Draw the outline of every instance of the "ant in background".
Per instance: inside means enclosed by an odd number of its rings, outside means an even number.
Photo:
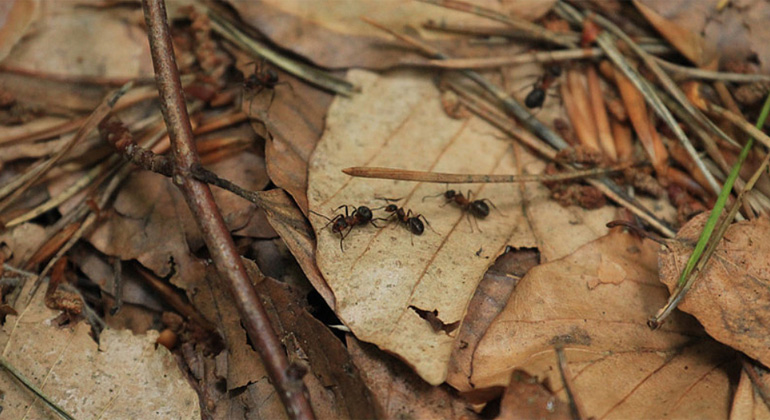
[[[526,107],[531,109],[542,107],[546,98],[547,91],[562,74],[562,68],[557,65],[550,65],[545,73],[535,84],[532,91],[525,97],[524,103]]]
[[[435,232],[426,218],[421,214],[414,214],[411,209],[407,211],[402,207],[400,207],[395,204],[389,204],[383,207],[385,212],[390,213],[387,217],[374,219],[375,220],[392,221],[394,218],[410,231],[414,235],[421,236],[424,232],[426,225]],[[388,202],[401,200],[399,199],[379,198]],[[412,240],[413,245],[413,237]]]
[[[374,227],[379,227],[374,223],[372,210],[366,206],[360,206],[358,207],[346,205],[342,205],[333,211],[336,212],[344,207],[346,215],[338,214],[331,219],[326,216],[311,210],[312,213],[322,217],[329,221],[324,227],[332,225],[331,232],[340,234],[340,248],[344,253],[343,241],[355,226],[362,226],[370,222]],[[349,208],[353,208],[353,212],[349,212]],[[343,233],[346,229],[348,231]]]
[[[462,194],[461,192],[453,190],[448,190],[444,193],[432,196],[427,196],[423,197],[423,201],[427,198],[443,195],[446,200],[445,205],[453,202],[459,206],[466,214],[471,225],[471,229],[473,229],[470,217],[472,215],[477,219],[484,219],[489,215],[490,211],[489,205],[490,205],[497,210],[497,207],[488,199],[482,199],[472,200],[472,190],[467,190],[467,197]],[[481,231],[480,226],[478,231]]]
[[[255,63],[254,72],[244,79],[243,84],[246,91],[254,91],[249,106],[249,115],[255,97],[261,92],[266,89],[270,89],[270,99],[266,111],[269,110],[275,96],[275,88],[281,84],[286,84],[290,87],[292,86],[287,82],[280,82],[277,72],[271,68],[267,67],[264,59],[261,60]]]

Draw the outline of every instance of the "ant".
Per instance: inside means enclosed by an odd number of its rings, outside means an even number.
[[[265,65],[265,59],[255,63],[254,72],[244,79],[243,84],[245,89],[254,92],[249,105],[249,113],[250,113],[254,98],[265,89],[269,89],[271,93],[267,108],[269,109],[275,96],[275,88],[281,84],[286,84],[290,87],[292,86],[286,82],[280,82],[279,77],[276,71],[270,68]]]
[[[424,232],[426,225],[435,232],[424,215],[413,213],[411,209],[407,210],[394,204],[389,204],[384,207],[385,212],[390,213],[391,214],[384,218],[373,219],[378,220],[389,221],[395,219],[402,224],[414,235],[421,236]],[[401,199],[393,199],[381,198],[382,200],[391,201],[397,201]]]
[[[550,65],[546,72],[535,84],[532,91],[525,97],[524,103],[526,107],[531,109],[542,107],[546,98],[546,93],[549,88],[562,74],[562,68],[557,65]]]
[[[324,227],[332,225],[331,229],[333,233],[338,233],[340,236],[340,248],[344,253],[343,241],[355,226],[362,226],[370,222],[374,227],[379,227],[374,223],[372,210],[366,206],[360,206],[358,207],[346,205],[342,205],[333,211],[336,212],[343,208],[345,209],[345,215],[339,214],[330,219],[326,216],[311,210],[312,213],[322,217],[329,221]],[[349,208],[353,208],[353,212],[349,212]],[[343,233],[346,229],[348,232]]]
[[[448,190],[444,193],[433,196],[422,197],[424,202],[425,198],[434,197],[442,194],[447,201],[444,205],[454,202],[456,204],[465,212],[469,219],[469,225],[470,223],[470,215],[473,215],[477,219],[484,219],[489,215],[490,211],[489,205],[490,205],[497,210],[497,208],[491,200],[487,199],[482,199],[472,200],[472,190],[467,190],[467,197],[462,194],[461,192],[453,190]]]

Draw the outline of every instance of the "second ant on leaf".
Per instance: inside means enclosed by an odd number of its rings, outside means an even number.
[[[386,213],[391,213],[387,217],[374,219],[374,220],[391,221],[395,219],[410,231],[414,235],[421,236],[424,232],[426,225],[435,232],[426,218],[421,214],[414,214],[411,209],[407,210],[392,203],[382,207]],[[390,202],[399,201],[399,199],[378,198]]]
[[[360,206],[358,207],[346,205],[342,205],[333,211],[336,212],[343,208],[345,209],[345,215],[338,214],[331,218],[311,210],[309,212],[324,218],[329,221],[324,227],[331,225],[331,232],[340,234],[340,248],[344,253],[343,241],[355,226],[362,226],[369,223],[376,227],[379,227],[374,223],[372,210],[366,206]],[[353,208],[353,212],[349,212],[349,208]]]

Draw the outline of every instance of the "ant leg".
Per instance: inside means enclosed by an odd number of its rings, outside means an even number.
[[[399,201],[403,199],[403,197],[397,198],[391,198],[381,197],[375,196],[375,199],[387,201],[385,202],[395,202]]]
[[[505,216],[505,214],[500,211],[494,204],[490,199],[485,198],[485,199],[478,200],[484,202],[485,202],[492,206],[492,207],[502,215]]]
[[[470,212],[466,211],[465,214],[468,222],[471,229],[471,233],[473,233],[474,232],[473,227],[472,220],[471,222]]]

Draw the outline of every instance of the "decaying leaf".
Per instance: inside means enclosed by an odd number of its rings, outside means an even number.
[[[348,350],[353,361],[361,372],[363,380],[372,393],[377,410],[368,417],[390,419],[398,418],[433,419],[463,419],[472,420],[479,418],[470,409],[469,405],[461,399],[446,386],[434,387],[424,382],[398,360],[379,350],[374,346],[359,341],[348,335],[347,340]]]
[[[311,214],[311,222],[318,233],[317,263],[336,299],[336,313],[358,338],[372,343],[403,358],[429,383],[438,384],[444,381],[455,334],[435,330],[414,308],[429,312],[436,310],[438,319],[446,325],[462,320],[468,302],[487,268],[508,243],[525,246],[534,246],[528,226],[520,207],[520,194],[508,184],[471,186],[474,197],[490,198],[497,208],[484,221],[469,220],[460,209],[451,205],[442,206],[444,198],[436,197],[423,201],[423,197],[442,194],[446,188],[441,185],[350,178],[340,170],[350,166],[392,166],[418,170],[488,173],[516,173],[516,166],[509,142],[497,137],[495,130],[477,118],[460,121],[448,118],[441,108],[438,91],[427,77],[404,71],[385,77],[354,70],[347,77],[363,87],[364,93],[349,99],[337,98],[330,108],[326,131],[311,160],[308,195],[311,210],[332,217],[334,209],[341,205],[380,207],[387,203],[377,197],[404,198],[399,204],[426,218],[430,225],[420,237],[396,223],[380,230],[370,225],[356,226],[343,242],[344,252],[340,249],[340,236],[332,233],[323,217]],[[385,217],[384,211],[377,210],[374,217]],[[466,192],[462,186],[452,186]]]
[[[750,221],[735,223],[729,227],[723,239],[710,260],[680,303],[678,308],[695,316],[710,335],[719,341],[745,353],[770,367],[770,337],[767,333],[767,327],[770,323],[770,268],[767,258],[770,253],[770,245],[767,240],[770,235],[770,222],[766,217]],[[688,259],[704,225],[708,215],[702,214],[693,219],[680,230],[677,236],[678,241],[671,241],[670,248],[664,248],[660,255],[660,279],[672,290],[676,284],[680,274]]]
[[[266,1],[258,3],[240,2],[232,3],[242,19],[256,28],[277,44],[323,67],[332,68],[348,68],[352,67],[381,68],[390,67],[404,59],[418,57],[408,50],[384,46],[390,40],[387,36],[360,20],[360,16],[368,16],[376,19],[389,27],[400,28],[406,25],[418,28],[427,21],[490,26],[490,21],[473,15],[430,5],[406,0],[382,2],[332,1]],[[525,0],[504,1],[486,0],[481,5],[529,19],[534,19],[546,13],[553,6],[553,1]],[[511,51],[511,47],[503,44],[489,46],[448,40],[447,34],[423,31],[427,37],[444,41],[442,48],[458,56],[481,55],[494,51],[498,54]],[[495,27],[505,27],[501,23]]]
[[[157,331],[143,336],[134,336],[129,330],[117,331],[108,328],[101,332],[99,344],[95,343],[86,322],[60,326],[53,322],[59,313],[44,307],[42,287],[25,310],[17,317],[9,317],[0,334],[0,342],[3,346],[3,356],[54,401],[78,419],[117,418],[200,418],[198,397],[180,371],[174,358],[165,347],[156,345]],[[0,383],[4,393],[2,417],[13,418],[58,419],[58,416],[6,372],[1,372]]]
[[[139,171],[131,175],[117,196],[113,208],[106,212],[106,220],[94,230],[88,238],[89,242],[105,254],[127,260],[135,259],[161,277],[167,276],[175,270],[178,275],[172,280],[180,287],[201,277],[204,271],[200,262],[192,253],[203,245],[195,222],[181,194],[171,181],[160,175],[144,171]],[[260,190],[268,183],[264,168],[264,162],[253,153],[241,153],[210,166],[212,171],[250,190]],[[229,228],[236,229],[242,227],[247,221],[245,210],[252,207],[251,203],[220,189],[212,190]]]
[[[646,325],[647,317],[666,302],[667,291],[659,286],[655,261],[656,246],[649,241],[643,242],[626,234],[613,233],[589,244],[567,257],[533,268],[518,284],[506,307],[489,328],[476,351],[471,382],[479,389],[507,385],[512,369],[521,369],[540,378],[547,378],[551,388],[563,395],[554,347],[561,344],[573,375],[574,391],[581,399],[588,415],[600,418],[639,418],[724,417],[728,413],[731,394],[729,376],[735,353],[707,339],[692,318],[676,312],[662,330],[652,331]]]

